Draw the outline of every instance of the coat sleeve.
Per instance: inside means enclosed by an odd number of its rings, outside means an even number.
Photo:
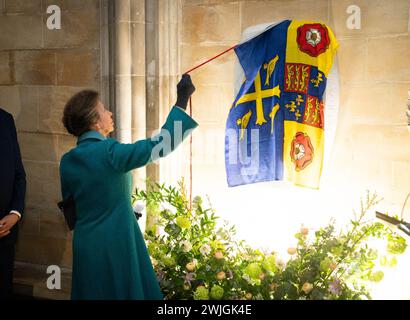
[[[19,212],[23,218],[24,213],[24,209],[26,189],[26,176],[21,157],[20,149],[18,143],[17,134],[13,118],[10,115],[10,121],[9,121],[11,128],[10,127],[12,137],[12,141],[14,148],[14,156],[15,170],[14,174],[15,178],[14,181],[13,194],[11,204],[11,210],[15,210]]]
[[[122,172],[126,172],[136,168],[142,167],[158,159],[167,155],[177,148],[182,142],[199,124],[178,107],[173,107],[165,123],[162,127],[160,133],[153,137],[148,139],[138,141],[132,144],[122,144],[114,140],[110,140],[108,144],[108,150],[109,160],[112,166],[117,170]]]
[[[59,167],[60,175],[60,182],[62,199],[64,200],[68,198],[70,194],[65,181],[64,179],[65,175],[64,171],[65,161],[65,155],[64,155],[61,160],[60,163],[60,169]]]

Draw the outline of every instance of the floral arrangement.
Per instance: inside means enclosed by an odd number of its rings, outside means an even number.
[[[236,228],[225,221],[220,225],[215,212],[210,203],[206,208],[201,197],[195,197],[191,208],[187,199],[183,179],[176,188],[149,182],[147,191],[137,189],[133,199],[137,202],[144,202],[149,213],[145,234],[146,243],[162,290],[167,299],[192,299],[201,300],[214,299],[218,300],[261,299],[371,299],[367,283],[381,281],[384,275],[382,268],[397,264],[396,255],[404,253],[407,245],[405,239],[395,233],[383,224],[367,218],[366,214],[379,200],[376,195],[368,195],[362,203],[361,210],[344,230],[336,231],[335,220],[315,232],[303,227],[295,234],[298,242],[296,247],[288,249],[289,260],[285,261],[278,256],[276,252],[267,252],[252,248],[243,241],[239,241],[235,238]],[[385,239],[388,255],[382,255],[367,244],[373,239]]]

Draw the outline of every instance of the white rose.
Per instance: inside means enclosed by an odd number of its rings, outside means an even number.
[[[285,263],[284,260],[283,260],[280,258],[279,257],[276,261],[277,266],[281,269],[283,269],[285,267]]]
[[[209,245],[205,244],[201,246],[199,250],[201,254],[205,255],[209,255],[211,251],[211,249]]]
[[[164,235],[165,234],[164,227],[163,226],[159,226],[157,229],[157,235]]]
[[[181,242],[182,246],[184,252],[188,252],[191,251],[192,247],[192,244],[187,240],[185,240]]]

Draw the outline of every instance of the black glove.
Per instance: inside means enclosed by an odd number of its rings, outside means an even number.
[[[185,110],[186,110],[188,101],[190,97],[195,90],[195,88],[191,80],[191,78],[188,74],[184,74],[181,79],[177,86],[177,100],[175,105]]]
[[[137,220],[140,220],[138,219],[142,217],[142,213],[134,212],[135,215]]]

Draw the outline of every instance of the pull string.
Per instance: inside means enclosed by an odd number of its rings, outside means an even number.
[[[215,56],[191,69],[184,73],[184,74],[188,74],[193,71],[206,64],[217,58],[230,51],[236,48],[238,46],[236,45],[235,45]]]
[[[190,210],[192,210],[192,191],[193,187],[192,178],[193,177],[192,164],[193,160],[192,153],[193,148],[192,143],[193,143],[192,134],[190,136]],[[192,97],[189,98],[190,114],[191,119],[192,117]]]
[[[193,174],[193,163],[192,150],[193,142],[192,133],[190,136],[190,194],[189,198],[190,204],[190,210],[192,210],[192,202],[193,184],[192,180]],[[210,62],[228,52],[236,48],[238,46],[236,45],[235,45],[213,57],[202,63],[196,66],[184,73],[184,74],[188,74],[193,71]],[[192,97],[189,98],[190,115],[192,118]]]

